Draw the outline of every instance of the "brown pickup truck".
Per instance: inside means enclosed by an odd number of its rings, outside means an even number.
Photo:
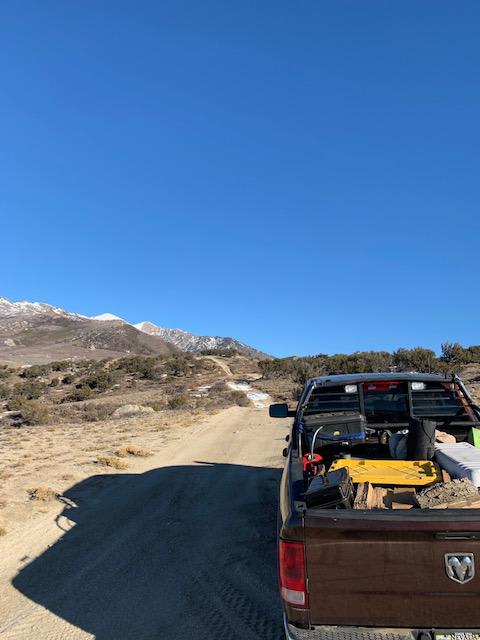
[[[270,405],[270,417],[294,418],[280,490],[279,527],[279,586],[283,604],[286,637],[291,640],[403,640],[480,640],[480,575],[475,574],[475,563],[480,554],[480,449],[478,443],[480,412],[459,377],[414,373],[379,373],[321,377],[307,381],[296,410],[291,412],[286,404]]]

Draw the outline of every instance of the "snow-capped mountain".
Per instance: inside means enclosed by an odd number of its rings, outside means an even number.
[[[68,312],[63,309],[44,303],[23,301],[15,302],[11,301],[6,298],[0,298],[0,318],[12,318],[22,316],[36,316],[52,314],[59,316],[65,316],[73,318],[84,318],[86,317],[75,313]]]
[[[240,353],[253,356],[263,356],[265,355],[251,347],[231,337],[209,336],[197,336],[180,329],[174,329],[159,327],[148,321],[143,321],[132,326],[145,333],[159,337],[181,350],[196,353],[209,349],[225,349],[229,348],[237,350]]]

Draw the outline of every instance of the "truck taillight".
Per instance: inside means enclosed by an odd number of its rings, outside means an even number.
[[[280,540],[278,548],[279,560],[279,583],[281,596],[284,601],[296,607],[303,608],[307,607],[306,579],[305,574],[305,556],[304,545],[300,543]]]
[[[401,386],[401,382],[393,382],[379,381],[381,382],[369,383],[364,383],[364,391],[388,391],[392,390],[397,389]]]

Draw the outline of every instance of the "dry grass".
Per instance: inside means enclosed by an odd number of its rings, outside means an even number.
[[[143,457],[147,457],[153,455],[153,453],[147,449],[143,449],[135,445],[128,445],[118,449],[115,453],[120,457],[125,457],[129,455],[134,456]]]
[[[13,427],[1,427],[0,434],[2,453],[2,463],[0,467],[0,522],[7,530],[7,538],[23,528],[25,522],[44,513],[49,514],[55,505],[59,506],[57,495],[61,500],[70,487],[95,473],[93,464],[99,474],[126,474],[131,467],[148,467],[153,457],[142,457],[151,452],[155,455],[167,443],[179,438],[188,424],[207,418],[210,412],[197,410],[190,413],[181,412],[151,413],[143,415],[135,420],[109,420],[95,422],[67,423],[60,421],[46,427],[24,426],[20,429]],[[127,399],[142,405],[147,398],[141,396]],[[150,395],[149,400],[158,401],[158,392]],[[38,489],[53,487],[47,493]],[[21,466],[11,467],[19,461]]]
[[[97,463],[103,466],[118,469],[125,469],[128,467],[127,463],[123,460],[115,456],[97,456]]]
[[[0,537],[6,535],[7,532],[5,528],[1,527],[0,528]]]
[[[164,411],[166,407],[166,403],[165,402],[151,401],[152,402],[148,402],[144,405],[153,408],[155,412],[159,412]]]
[[[28,489],[28,493],[31,500],[44,502],[48,502],[58,498],[59,497],[59,493],[50,487],[39,486],[34,488]]]

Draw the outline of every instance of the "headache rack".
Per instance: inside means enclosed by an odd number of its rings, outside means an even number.
[[[460,379],[455,376],[450,377],[436,376],[392,375],[384,374],[380,376],[334,376],[309,381],[299,405],[298,423],[309,423],[314,416],[338,414],[359,414],[365,416],[370,429],[386,429],[397,430],[408,427],[411,418],[429,418],[454,431],[480,423],[480,411],[472,400]]]

